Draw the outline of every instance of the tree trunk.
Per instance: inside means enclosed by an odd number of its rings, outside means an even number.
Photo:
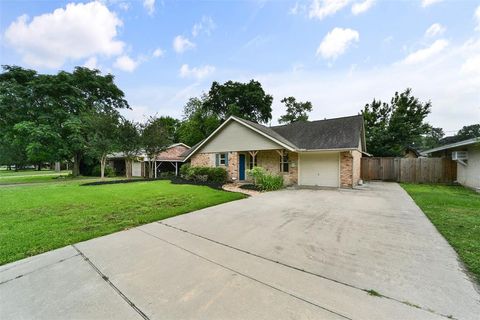
[[[106,155],[102,156],[100,160],[101,168],[101,180],[104,180],[105,176],[104,177],[106,162]]]
[[[150,164],[149,169],[150,169],[149,172],[149,178],[153,179],[154,177],[155,162],[154,161],[150,161],[149,164]]]
[[[72,174],[74,177],[78,177],[80,173],[80,169],[79,165],[80,157],[78,153],[77,152],[74,156]]]
[[[132,178],[132,159],[125,158],[125,170],[127,180]]]

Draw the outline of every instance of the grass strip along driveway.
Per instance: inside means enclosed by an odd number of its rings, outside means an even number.
[[[20,184],[29,183],[38,183],[59,181],[63,181],[70,178],[66,177],[72,172],[64,170],[66,171],[57,172],[48,170],[36,171],[31,170],[19,171],[0,170],[0,185]]]
[[[410,195],[439,231],[456,251],[469,270],[476,278],[477,282],[480,282],[480,195],[474,191],[460,186],[430,185],[408,184],[402,184],[402,186]]]
[[[222,191],[203,186],[172,184],[168,181],[157,181],[91,186],[82,186],[77,180],[63,183],[52,183],[35,186],[21,186],[0,188],[0,265],[57,248],[132,227],[245,197],[241,194]]]

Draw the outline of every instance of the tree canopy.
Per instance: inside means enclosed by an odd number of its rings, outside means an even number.
[[[99,134],[91,124],[94,117],[107,116],[118,119],[120,116],[117,110],[129,107],[123,92],[115,85],[113,75],[102,75],[99,71],[81,67],[76,67],[72,73],[61,71],[54,75],[39,74],[35,71],[15,66],[3,66],[3,71],[0,76],[0,149],[5,151],[0,158],[2,164],[14,164],[39,163],[74,159],[74,175],[79,173],[79,161],[87,152],[88,141],[93,141],[92,135]]]
[[[299,121],[308,121],[308,112],[312,112],[312,103],[308,101],[304,102],[297,102],[295,97],[289,96],[291,97],[285,97],[280,101],[285,104],[286,108],[286,114],[281,116],[278,120],[279,123],[285,123],[287,124]]]
[[[183,119],[179,128],[179,141],[180,141],[190,146],[193,146],[208,136],[220,125],[221,121],[219,118],[210,111],[203,108],[203,100],[200,98],[190,98],[184,108]]]
[[[374,99],[370,104],[366,104],[362,112],[365,122],[367,150],[375,156],[401,156],[403,151],[407,146],[411,146],[415,147],[421,144],[423,135],[429,133],[432,127],[424,121],[426,117],[431,111],[431,102],[422,103],[412,95],[411,89],[407,88],[404,92],[400,93],[396,92],[392,98],[390,104]]]
[[[272,110],[271,106],[273,101],[273,97],[265,93],[259,81],[252,80],[247,83],[228,81],[223,84],[214,81],[203,102],[203,108],[217,117],[222,121],[226,120],[231,115],[236,116],[259,123],[267,123],[272,117]]]

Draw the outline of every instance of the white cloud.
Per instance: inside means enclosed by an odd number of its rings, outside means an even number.
[[[365,0],[362,2],[356,3],[352,6],[351,10],[354,15],[357,15],[363,13],[367,11],[372,7],[375,2],[375,0]]]
[[[300,9],[298,1],[297,1],[294,6],[290,8],[288,12],[290,13],[288,14],[297,15],[299,13],[299,9]]]
[[[180,69],[180,77],[185,78],[191,78],[202,79],[213,73],[215,71],[215,67],[213,66],[207,65],[200,67],[196,67],[190,68],[188,64],[183,64]]]
[[[120,2],[118,5],[119,8],[124,11],[128,11],[130,8],[130,4],[126,2]]]
[[[426,30],[425,35],[425,36],[430,37],[435,37],[435,36],[443,34],[446,30],[446,28],[440,24],[438,23],[434,23]]]
[[[119,57],[118,57],[114,63],[114,67],[123,71],[129,72],[133,72],[138,66],[140,62],[135,60],[131,58],[127,55],[123,55]]]
[[[87,60],[85,62],[83,66],[88,68],[91,69],[98,69],[97,63],[97,59],[94,55],[93,57],[91,57]]]
[[[208,16],[203,16],[200,22],[199,22],[194,25],[192,29],[192,33],[193,37],[197,36],[201,33],[205,33],[206,35],[210,35],[212,31],[216,28],[216,26],[212,18]]]
[[[309,11],[309,17],[312,18],[322,19],[330,15],[334,14],[338,11],[342,9],[349,4],[352,0],[312,0]]]
[[[335,28],[327,34],[322,41],[319,46],[317,50],[317,55],[321,55],[324,59],[335,59],[339,56],[343,54],[350,46],[354,42],[359,42],[359,33],[355,30],[351,29]]]
[[[406,64],[414,64],[425,61],[433,57],[438,54],[445,49],[448,45],[449,44],[447,40],[443,39],[438,39],[440,40],[437,40],[428,47],[423,49],[420,49],[408,55],[403,61]]]
[[[443,1],[441,0],[421,0],[421,3],[422,7],[427,7],[434,4]]]
[[[117,39],[117,29],[122,25],[122,21],[101,2],[92,2],[84,4],[80,3],[76,4],[72,3],[67,4],[66,8],[59,8],[50,13],[36,16],[30,21],[26,15],[21,16],[6,29],[4,36],[7,44],[15,49],[22,57],[26,64],[37,67],[59,68],[68,60],[80,60],[96,55],[102,55],[109,56],[121,54],[125,44]]]
[[[143,3],[144,8],[146,9],[149,15],[153,15],[153,14],[155,11],[155,0],[144,0]]]
[[[467,59],[463,65],[462,64],[461,71],[468,74],[468,73],[480,75],[480,54],[473,57]]]
[[[192,42],[187,38],[181,35],[179,35],[174,38],[173,45],[174,50],[178,53],[182,53],[195,47],[195,44]]]
[[[480,31],[480,4],[476,9],[475,13],[474,15],[477,23],[476,30],[479,31]]]
[[[364,68],[357,66],[354,70],[350,68],[330,70],[319,72],[306,66],[304,70],[251,75],[246,75],[245,80],[253,78],[261,82],[265,91],[274,96],[273,115],[274,122],[284,111],[284,106],[278,101],[286,96],[293,96],[302,101],[307,100],[313,102],[313,110],[310,116],[312,120],[357,114],[367,102],[371,102],[374,97],[388,102],[395,91],[401,91],[408,87],[413,88],[413,94],[422,101],[431,100],[433,105],[432,112],[427,119],[432,125],[442,127],[446,130],[457,130],[480,117],[480,108],[478,92],[480,92],[480,72],[476,71],[480,66],[480,39],[470,41],[463,45],[452,46],[449,50],[442,53],[440,59],[434,59],[420,65],[411,65],[395,63],[381,66]],[[348,94],[345,93],[345,86],[348,82]]]
[[[160,49],[162,48],[158,48],[156,49],[155,49],[152,55],[154,56],[152,57],[158,58],[163,57],[165,53],[164,50]]]

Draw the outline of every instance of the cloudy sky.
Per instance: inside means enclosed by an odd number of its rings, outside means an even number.
[[[118,85],[124,90],[133,110],[126,113],[127,117],[138,120],[152,114],[180,116],[187,98],[206,92],[213,81],[259,79],[267,92],[274,96],[274,124],[283,111],[280,100],[287,95],[311,101],[314,106],[310,119],[319,119],[357,114],[364,104],[375,98],[388,100],[396,91],[411,87],[415,95],[424,101],[431,100],[434,108],[428,122],[444,128],[450,135],[465,125],[480,122],[480,1],[438,0],[385,1],[379,0],[227,1],[109,0],[93,2],[2,0],[0,4],[0,64],[13,64],[36,69],[45,73],[52,73],[82,65],[115,74]]]

